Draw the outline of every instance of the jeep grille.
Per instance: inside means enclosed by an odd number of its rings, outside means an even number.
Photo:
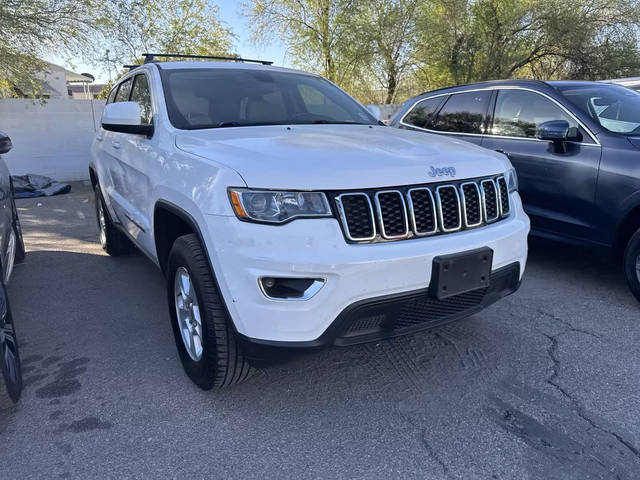
[[[366,190],[354,192],[328,192],[334,199],[345,236],[349,242],[371,242],[397,240],[440,234],[445,234],[473,228],[497,221],[509,215],[510,209],[508,188],[504,176],[439,184],[421,185],[378,190]]]

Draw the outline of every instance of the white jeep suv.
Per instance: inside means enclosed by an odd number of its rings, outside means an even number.
[[[279,352],[293,352],[302,348],[361,343],[413,332],[471,315],[517,289],[526,263],[529,221],[522,208],[514,172],[506,156],[448,138],[386,127],[358,102],[330,82],[314,74],[244,62],[159,62],[149,61],[125,74],[111,91],[92,148],[90,174],[95,193],[101,244],[109,255],[122,255],[137,247],[157,264],[166,278],[170,316],[180,357],[188,376],[202,389],[225,386],[246,379],[254,362],[266,362]]]

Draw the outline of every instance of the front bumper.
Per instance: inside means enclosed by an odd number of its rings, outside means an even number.
[[[317,346],[327,344],[346,344],[380,338],[380,332],[367,332],[365,340],[349,338],[362,335],[345,335],[343,324],[349,309],[363,310],[357,305],[366,305],[367,300],[398,296],[411,300],[429,287],[433,257],[487,247],[493,249],[492,279],[501,268],[509,266],[516,284],[503,291],[514,291],[525,269],[529,220],[523,212],[519,196],[512,193],[512,215],[497,223],[474,229],[440,236],[376,244],[347,245],[337,219],[299,219],[283,226],[262,225],[242,222],[233,217],[206,215],[208,229],[203,235],[223,297],[237,332],[244,338],[260,343],[284,346]],[[257,283],[260,277],[323,278],[326,284],[314,297],[303,301],[282,301],[265,298]],[[478,311],[487,305],[483,296],[465,316]],[[382,332],[389,331],[388,327],[380,326]]]

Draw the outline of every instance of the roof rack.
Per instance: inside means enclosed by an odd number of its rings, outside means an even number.
[[[239,57],[210,56],[186,54],[166,54],[148,53],[144,53],[143,56],[145,59],[144,64],[154,62],[156,57],[163,58],[189,58],[194,59],[217,60],[235,61],[245,63],[256,63],[264,65],[272,65],[273,61],[268,61],[251,59],[247,59]]]
[[[123,65],[123,68],[126,68],[130,71],[140,66],[141,65]]]

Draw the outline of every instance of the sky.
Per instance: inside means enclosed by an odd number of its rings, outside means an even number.
[[[235,46],[236,52],[242,57],[252,59],[270,60],[274,62],[274,65],[291,67],[291,60],[286,53],[286,46],[277,39],[274,39],[269,45],[256,45],[252,42],[246,18],[242,15],[239,1],[235,0],[220,0],[212,2],[218,5],[220,20],[226,24],[237,35]],[[96,83],[106,83],[108,76],[106,71],[102,72],[96,67],[92,65],[86,65],[79,61],[72,61],[72,65],[67,64],[61,57],[53,55],[46,60],[56,64],[62,65],[78,73],[92,73],[96,78]]]

